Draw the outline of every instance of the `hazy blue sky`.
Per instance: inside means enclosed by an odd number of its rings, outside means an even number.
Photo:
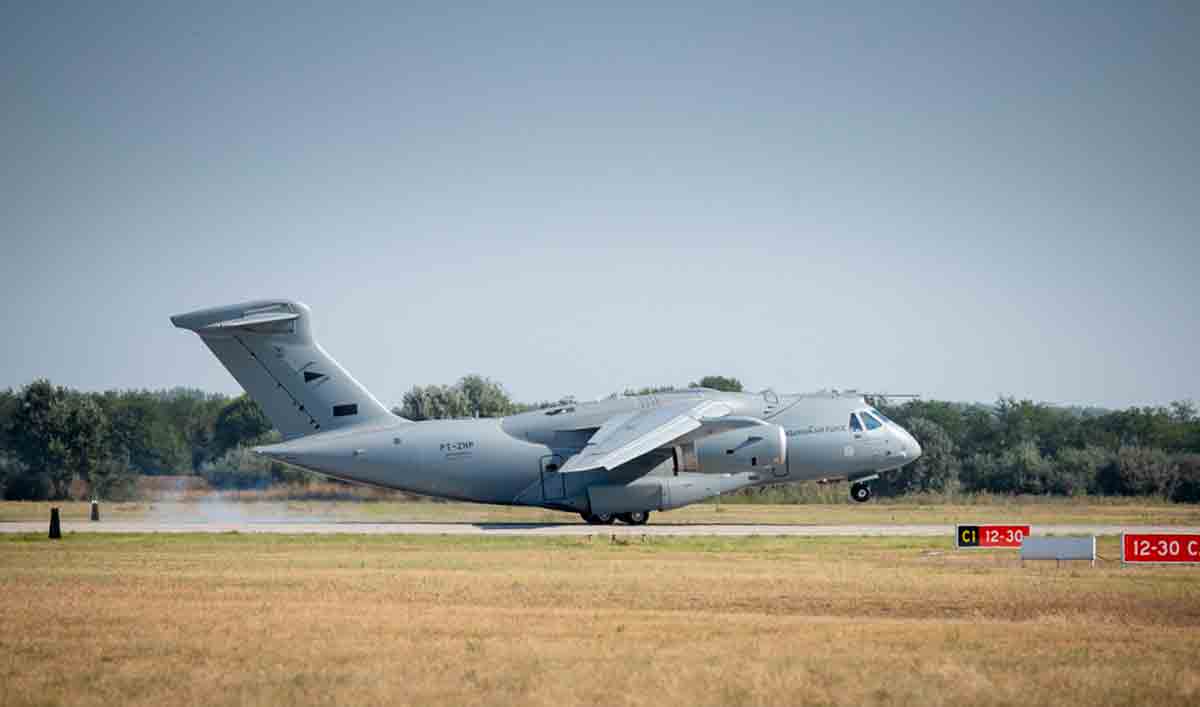
[[[171,313],[260,297],[293,297],[311,304],[324,347],[387,404],[408,388],[479,372],[501,380],[517,398],[596,397],[623,387],[686,382],[709,372],[739,376],[750,386],[793,391],[832,386],[921,392],[930,397],[987,401],[1002,393],[1051,401],[1124,405],[1200,397],[1200,3],[932,3],[618,6],[612,3],[470,6],[334,3],[35,3],[0,4],[0,388],[42,377],[81,388],[194,386],[235,393],[237,385],[194,335],[170,327]]]

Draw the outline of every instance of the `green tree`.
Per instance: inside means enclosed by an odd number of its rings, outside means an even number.
[[[1171,499],[1177,502],[1200,503],[1200,454],[1181,455],[1176,459],[1177,467],[1177,478],[1171,494]]]
[[[222,408],[215,421],[213,439],[216,454],[224,454],[227,450],[259,441],[273,428],[259,405],[245,394]]]
[[[54,438],[57,409],[67,392],[61,388],[56,388],[44,379],[39,379],[22,389],[13,415],[9,437],[12,448],[26,466],[37,473],[44,473],[58,460],[51,457],[49,451],[50,441]]]
[[[500,384],[488,378],[475,374],[471,374],[460,379],[456,386],[466,398],[467,408],[467,415],[484,418],[502,417],[513,413],[516,407],[506,392]]]
[[[313,477],[307,472],[290,468],[280,463],[255,454],[243,447],[233,447],[212,462],[206,462],[200,473],[213,488],[224,489],[242,489],[265,488],[275,483],[298,484],[307,484]]]
[[[89,484],[92,493],[95,498],[113,501],[124,501],[134,499],[137,494],[137,473],[130,467],[128,455],[107,455],[90,471]]]
[[[177,473],[189,466],[190,459],[185,426],[173,425],[168,415],[168,404],[152,393],[145,391],[108,392],[100,399],[109,417],[111,430],[110,445],[114,457],[127,456],[129,466],[141,474]]]
[[[93,484],[93,475],[98,469],[111,463],[109,443],[109,422],[103,410],[92,396],[76,394],[65,398],[62,431],[66,462],[63,466],[63,475],[68,486],[74,475],[89,483]]]
[[[1013,448],[1028,442],[1035,442],[1044,454],[1043,438],[1055,428],[1055,417],[1050,407],[1030,400],[1018,400],[1010,397],[1006,398],[1002,397],[996,403],[994,415],[996,420],[999,443],[1003,449]]]
[[[430,385],[425,387],[415,386],[403,395],[403,404],[399,415],[411,420],[449,419],[469,417],[471,411],[470,401],[458,386]]]
[[[922,446],[922,456],[915,462],[908,464],[900,469],[883,475],[877,484],[880,495],[895,495],[918,491],[945,491],[957,484],[960,464],[955,443],[937,423],[920,417],[908,420],[905,427]]]
[[[1016,494],[1045,492],[1047,479],[1051,476],[1053,467],[1047,459],[1043,457],[1033,441],[1024,441],[997,454],[978,453],[964,462],[961,477],[964,486],[969,490]]]
[[[996,416],[992,410],[984,406],[972,405],[964,408],[962,415],[963,433],[959,446],[964,458],[982,454],[996,454],[1002,451],[1004,447],[1003,438]]]
[[[0,447],[7,448],[8,440],[7,436],[18,405],[18,399],[16,394],[10,389],[0,390]]]
[[[881,408],[888,416],[907,428],[909,421],[916,418],[922,418],[935,424],[947,434],[957,449],[963,447],[966,427],[963,414],[964,405],[941,401],[919,400],[910,400],[899,406],[886,405]]]
[[[691,382],[688,387],[697,388],[707,388],[720,391],[731,392],[743,392],[743,385],[737,378],[714,375],[702,377],[698,382]]]
[[[17,399],[12,389],[0,391],[0,498],[5,497],[8,479],[16,476],[22,471],[21,466],[9,448],[9,435],[11,428],[12,419],[17,407]]]
[[[9,498],[9,488],[11,483],[19,483],[20,477],[24,474],[25,470],[23,466],[11,452],[5,448],[0,448],[0,498]]]
[[[1067,447],[1059,449],[1054,458],[1054,473],[1046,492],[1064,495],[1076,495],[1088,492],[1098,491],[1096,479],[1101,469],[1111,462],[1112,454],[1103,448],[1096,446],[1088,446],[1083,448]]]
[[[218,415],[232,400],[229,396],[208,393],[195,389],[177,387],[169,390],[155,392],[151,394],[159,403],[168,426],[182,439],[193,470],[198,470],[206,463],[219,456],[215,440],[215,426]]]
[[[68,394],[65,389],[53,386],[48,380],[38,379],[21,390],[13,418],[9,437],[12,449],[30,477],[27,487],[46,486],[52,498],[65,498],[70,480],[69,460],[65,443],[66,410],[65,401]]]
[[[108,421],[103,409],[94,397],[71,392],[40,378],[21,391],[12,422],[9,437],[14,452],[31,479],[23,486],[33,494],[41,486],[47,486],[52,498],[68,497],[71,482],[77,475],[86,481],[110,456],[108,433]]]
[[[1166,408],[1141,407],[1107,413],[1094,421],[1094,429],[1090,431],[1090,441],[1102,444],[1115,451],[1122,447],[1164,448],[1170,451],[1182,451],[1186,443],[1186,435],[1183,431],[1187,423],[1180,424],[1179,420],[1173,419],[1172,412]]]
[[[1174,459],[1163,450],[1154,448],[1125,446],[1119,449],[1111,461],[1097,472],[1097,484],[1104,493],[1112,495],[1158,495],[1167,497],[1171,495],[1177,476],[1177,467]]]

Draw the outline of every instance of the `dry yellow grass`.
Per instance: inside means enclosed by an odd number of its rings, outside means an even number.
[[[676,538],[616,545],[605,539],[316,536],[71,536],[59,543],[32,537],[0,537],[0,702],[7,704],[402,704],[637,705],[964,704],[1196,704],[1200,699],[1200,568],[1020,567],[1011,553],[955,553],[944,539]],[[1116,541],[1105,538],[1100,554],[1113,557]]]

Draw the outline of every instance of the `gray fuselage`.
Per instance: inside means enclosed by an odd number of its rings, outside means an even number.
[[[702,389],[561,405],[502,418],[411,422],[400,419],[310,435],[257,450],[284,462],[341,479],[434,496],[483,503],[538,506],[585,512],[600,505],[613,512],[674,509],[721,493],[752,486],[826,478],[863,478],[902,466],[920,456],[920,447],[907,431],[875,412],[870,430],[851,414],[872,410],[860,395],[828,393],[791,395],[728,393]],[[739,473],[707,474],[692,471],[674,448],[658,449],[612,471],[557,473],[566,459],[579,452],[599,427],[616,415],[669,404],[685,398],[718,400],[731,408],[731,414],[758,418],[785,429],[787,443],[786,464]]]

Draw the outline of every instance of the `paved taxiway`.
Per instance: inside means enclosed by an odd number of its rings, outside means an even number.
[[[426,535],[517,536],[646,535],[651,536],[918,536],[953,536],[954,525],[812,525],[790,524],[703,524],[653,523],[643,526],[593,526],[580,523],[486,522],[397,522],[252,520],[230,521],[190,521],[126,520],[93,522],[85,521],[64,521],[61,528],[65,532],[114,533],[225,533],[229,532],[279,534],[401,534]],[[1179,526],[1075,525],[1033,525],[1030,532],[1035,535],[1115,535],[1125,532],[1199,532],[1200,528]],[[21,521],[17,522],[0,522],[0,533],[45,533],[48,527],[46,522]]]

